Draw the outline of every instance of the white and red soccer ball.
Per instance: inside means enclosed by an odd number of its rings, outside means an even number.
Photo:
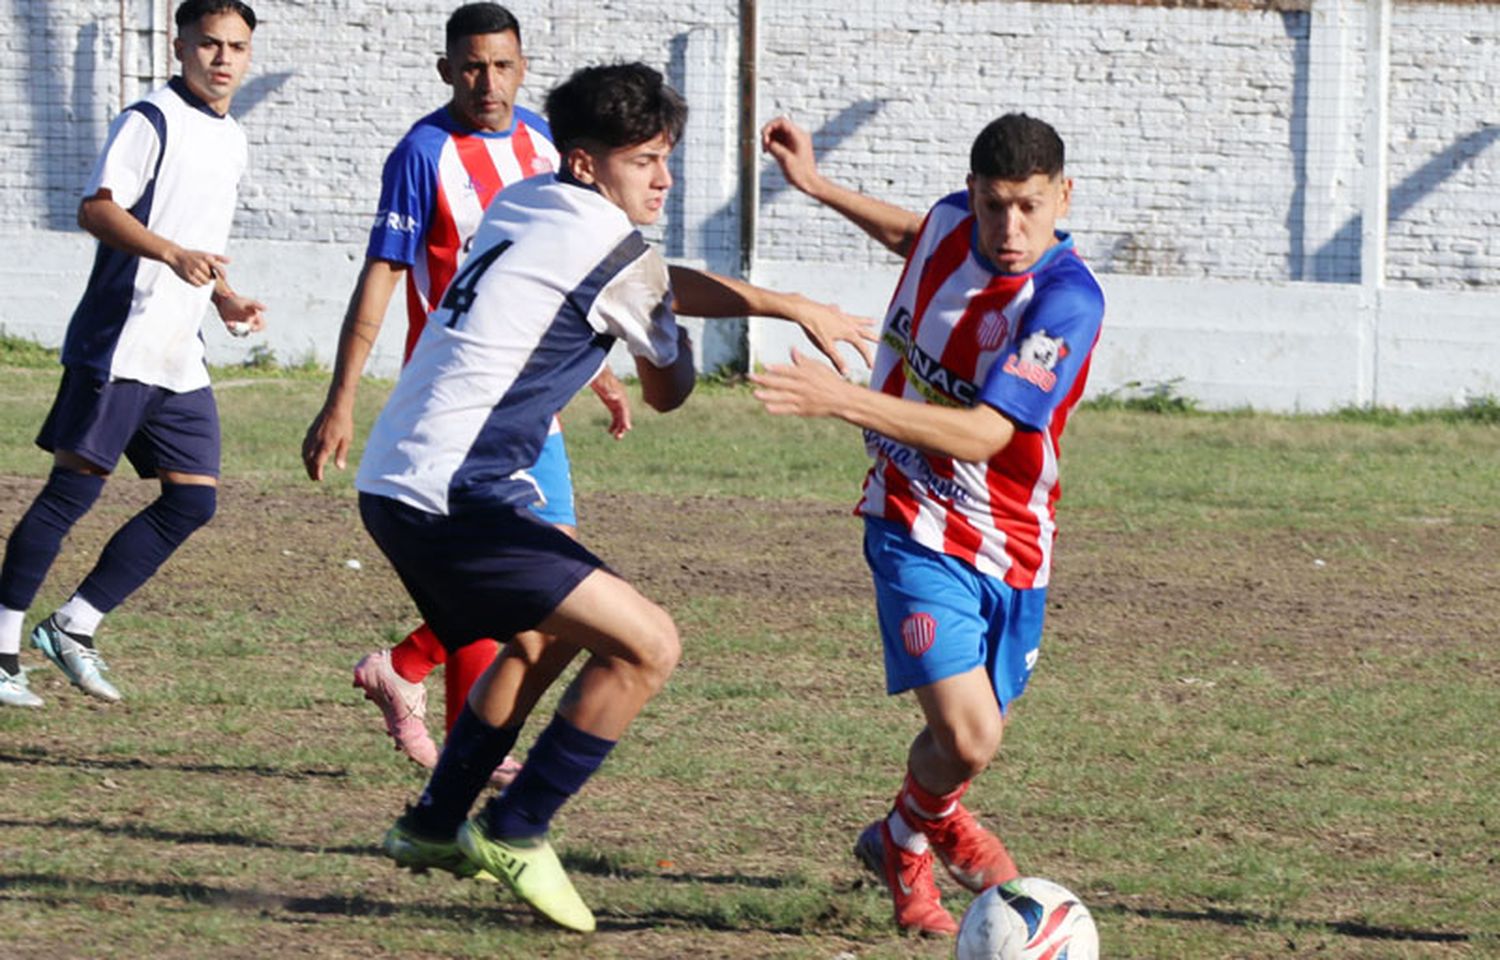
[[[1097,960],[1099,953],[1098,934],[1089,911],[1073,893],[1051,881],[1034,877],[1023,877],[1009,884],[990,888],[972,902],[963,916],[956,942],[956,960]]]

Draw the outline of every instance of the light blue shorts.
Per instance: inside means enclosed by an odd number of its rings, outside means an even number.
[[[571,478],[570,464],[562,432],[555,432],[548,435],[533,467],[528,471],[539,487],[543,499],[531,505],[531,510],[539,519],[554,525],[577,526],[574,491]]]
[[[917,544],[903,527],[885,520],[866,518],[865,553],[873,578],[884,651],[888,694],[898,694],[985,666],[1002,711],[1023,694],[1039,653],[1046,599],[1046,588],[1015,589],[997,577],[982,574],[967,563]]]

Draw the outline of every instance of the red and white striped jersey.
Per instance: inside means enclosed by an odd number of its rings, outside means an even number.
[[[975,248],[975,222],[963,191],[942,199],[928,214],[891,302],[871,378],[871,388],[908,400],[961,407],[989,404],[1018,426],[1013,441],[987,462],[968,462],[924,452],[867,430],[866,447],[874,460],[856,513],[902,524],[921,545],[962,560],[1020,590],[1048,585],[1059,486],[1057,445],[1071,410],[1083,392],[1091,354],[1100,330],[1104,304],[1102,290],[1066,233],[1028,272],[1003,274]]]
[[[430,313],[435,309],[481,221],[483,211],[498,191],[525,178],[558,170],[559,158],[545,120],[531,111],[516,107],[511,130],[493,133],[471,130],[455,121],[446,106],[419,120],[398,144],[385,162],[379,208],[367,248],[367,256],[406,265],[408,329],[404,356],[409,357]]]

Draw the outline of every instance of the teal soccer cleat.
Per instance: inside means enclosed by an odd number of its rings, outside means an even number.
[[[32,644],[59,668],[73,684],[92,696],[110,702],[118,702],[121,698],[119,691],[101,675],[110,669],[97,651],[81,642],[58,625],[54,614],[36,626],[31,635]]]

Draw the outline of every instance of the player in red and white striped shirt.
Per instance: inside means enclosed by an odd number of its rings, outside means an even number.
[[[976,891],[1016,878],[1017,869],[999,839],[979,825],[959,800],[998,751],[1009,705],[1023,693],[1039,651],[1058,499],[1058,444],[1069,414],[1082,393],[1105,305],[1098,283],[1056,223],[1068,210],[1072,184],[1064,174],[1064,144],[1049,124],[1011,113],[986,126],[973,144],[967,188],[938,202],[924,217],[829,182],[818,172],[809,136],[783,117],[763,130],[763,143],[794,187],[837,210],[907,262],[887,314],[868,390],[800,357],[752,378],[769,413],[840,418],[862,428],[873,463],[857,511],[866,518],[865,550],[875,583],[889,694],[913,690],[927,722],[909,749],[906,776],[891,812],[862,832],[855,852],[889,887],[900,927],[947,936],[958,927],[941,903],[931,869],[934,851],[957,881]]]

